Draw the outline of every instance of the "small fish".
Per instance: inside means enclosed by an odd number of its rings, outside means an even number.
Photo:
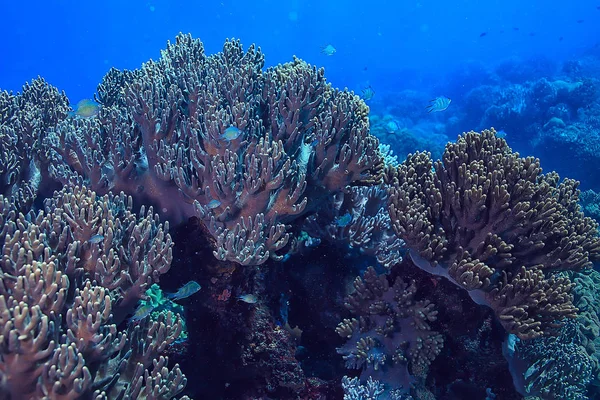
[[[483,37],[487,35],[487,32],[482,32],[479,36],[479,37]]]
[[[519,31],[519,28],[518,27],[514,27],[513,30],[515,31]]]
[[[363,99],[367,101],[372,99],[373,98],[375,93],[372,87],[369,84],[369,86],[363,89],[362,91],[362,95]]]
[[[75,110],[70,112],[69,116],[77,118],[77,117],[84,118],[90,118],[98,115],[99,109],[100,109],[100,105],[94,101],[90,99],[85,99],[78,102],[75,108]]]
[[[585,21],[581,19],[576,21],[579,25],[580,24],[584,22]]]
[[[398,122],[396,120],[392,120],[386,124],[386,132],[390,134],[396,133],[396,132],[400,130],[400,126]]]
[[[143,319],[149,315],[154,309],[154,306],[150,304],[146,304],[137,308],[134,314],[131,318],[132,321],[138,321]]]
[[[328,56],[331,56],[336,53],[336,51],[335,47],[330,44],[327,45],[322,47],[320,52]]]
[[[564,38],[561,36],[561,38],[560,36],[558,40],[560,41],[563,41]]]
[[[239,296],[238,299],[239,300],[249,304],[253,304],[257,303],[258,299],[256,295],[252,294],[246,294]]]
[[[104,236],[100,234],[97,234],[93,236],[87,241],[90,243],[95,244],[100,243],[103,239],[104,241]]]
[[[221,135],[221,139],[223,139],[227,141],[231,141],[236,139],[242,134],[241,130],[234,126],[229,126],[229,127],[225,129],[224,133]]]
[[[529,35],[529,36],[534,37],[536,35],[535,32],[531,32]]]
[[[441,96],[432,100],[430,105],[426,107],[428,113],[435,112],[439,112],[443,111],[447,109],[451,102],[451,99],[447,97]]]
[[[210,209],[214,209],[220,206],[222,202],[216,199],[212,199],[207,205],[208,208]]]
[[[201,288],[200,284],[194,281],[190,281],[181,287],[177,292],[173,293],[167,294],[167,298],[174,300],[178,300],[186,298],[198,292]]]
[[[501,130],[496,132],[496,137],[501,138],[506,138],[507,134],[504,130]]]
[[[347,213],[343,215],[336,218],[336,225],[339,227],[345,227],[349,225],[352,221],[353,219],[351,214],[349,213]]]

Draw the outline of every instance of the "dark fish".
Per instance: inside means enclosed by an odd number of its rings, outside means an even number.
[[[564,38],[562,36],[557,40],[562,41],[563,41]]]
[[[487,35],[487,32],[484,32],[480,34],[479,37],[483,37]]]
[[[519,31],[519,28],[518,27],[514,27],[513,30],[515,31]]]
[[[368,68],[366,65],[363,69],[363,71],[367,71],[368,69]]]
[[[529,35],[529,36],[534,37],[536,34],[533,32],[532,31]]]
[[[585,21],[581,19],[576,21],[578,23],[582,23]]]

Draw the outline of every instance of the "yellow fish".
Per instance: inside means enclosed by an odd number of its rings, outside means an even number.
[[[90,118],[98,115],[99,109],[100,109],[100,105],[94,101],[90,99],[85,99],[78,102],[74,111],[70,115],[77,117],[86,118]]]

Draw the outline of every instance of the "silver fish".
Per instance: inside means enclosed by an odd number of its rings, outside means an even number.
[[[431,103],[430,105],[426,107],[428,113],[434,112],[438,112],[443,111],[447,109],[451,102],[451,99],[447,97],[441,96],[430,101]]]
[[[221,136],[221,139],[223,139],[229,142],[238,138],[242,133],[242,131],[238,128],[234,126],[229,126],[231,127],[226,128],[224,132]]]
[[[178,300],[186,298],[198,292],[201,288],[200,284],[194,281],[190,281],[181,287],[177,292],[173,293],[167,294],[167,297],[172,300]]]
[[[93,236],[87,241],[90,243],[95,244],[99,243],[104,240],[104,236],[100,234],[97,234]]]
[[[212,199],[207,205],[208,208],[210,209],[214,209],[220,206],[222,202],[216,199]]]
[[[332,56],[336,51],[335,47],[330,44],[327,45],[322,47],[320,52],[328,56]]]
[[[137,308],[134,314],[131,318],[132,321],[138,321],[143,319],[149,315],[154,309],[155,308],[151,304],[147,304]]]
[[[255,304],[258,300],[257,296],[256,296],[253,294],[246,294],[239,296],[238,299],[239,300],[249,304]]]
[[[370,85],[362,90],[362,96],[365,101],[371,100],[374,97],[375,93],[372,87]]]

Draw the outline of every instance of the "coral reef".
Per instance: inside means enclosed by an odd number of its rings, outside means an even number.
[[[299,60],[262,71],[264,55],[253,45],[245,53],[238,41],[226,41],[222,53],[206,57],[201,41],[180,34],[163,52],[159,61],[146,63],[139,71],[122,73],[112,70],[98,89],[98,98],[103,104],[99,119],[62,121],[47,141],[52,150],[48,152],[51,174],[63,183],[84,183],[100,193],[119,189],[144,200],[175,221],[198,214],[215,243],[215,256],[221,260],[232,260],[244,265],[264,263],[268,258],[280,259],[294,243],[293,222],[320,207],[333,195],[345,191],[348,186],[380,182],[383,165],[376,138],[369,134],[368,107],[355,94],[334,89],[326,83],[323,72]],[[125,95],[126,105],[111,97]]]
[[[47,131],[54,128],[60,121],[66,118],[69,110],[69,103],[66,95],[50,85],[41,77],[24,86],[22,93],[16,95],[6,92],[0,92],[0,194],[8,198],[12,198],[20,210],[27,210],[36,197],[45,171],[40,168],[39,154],[43,154],[41,142]]]
[[[515,341],[509,360],[515,383],[523,395],[538,396],[545,399],[584,399],[597,398],[600,394],[598,390],[600,375],[600,364],[597,350],[600,343],[600,326],[598,300],[600,296],[600,273],[591,269],[578,272],[564,272],[575,284],[573,292],[575,305],[578,309],[577,319],[567,321],[561,328],[556,336],[541,337],[528,341]]]
[[[426,153],[412,155],[396,169],[388,169],[387,180],[392,184],[390,210],[394,229],[405,242],[416,265],[432,273],[445,276],[466,290],[477,303],[489,305],[507,330],[523,338],[533,338],[539,336],[559,319],[575,316],[576,312],[570,293],[573,284],[567,279],[553,276],[551,272],[589,268],[592,260],[600,259],[600,240],[597,236],[597,224],[579,211],[577,182],[567,179],[561,182],[555,173],[542,175],[538,159],[518,157],[492,129],[480,133],[470,132],[461,136],[455,144],[448,144],[442,159],[434,163]]]
[[[147,288],[169,269],[172,257],[172,246],[167,223],[164,227],[150,209],[140,211],[140,218],[131,212],[131,199],[122,194],[99,197],[87,188],[65,188],[46,201],[44,211],[26,214],[18,213],[14,204],[0,195],[2,258],[0,262],[0,395],[4,398],[18,399],[41,398],[82,399],[144,398],[149,399],[170,399],[183,390],[187,381],[176,364],[169,371],[167,358],[161,355],[166,346],[178,336],[181,326],[171,314],[151,323],[147,319],[123,332],[117,328]]]
[[[374,256],[380,264],[388,268],[400,262],[402,258],[403,242],[395,234],[391,227],[390,217],[387,209],[388,195],[384,185],[367,187],[352,187],[349,192],[342,192],[333,197],[333,201],[329,203],[329,207],[325,207],[307,218],[303,227],[310,235],[344,247],[356,248],[360,253]]]
[[[595,219],[600,225],[600,194],[592,190],[588,190],[581,193],[580,197],[580,201],[584,214],[589,217]]]
[[[508,133],[511,144],[523,152],[533,153],[545,161],[546,166],[565,175],[582,180],[588,188],[599,190],[600,184],[596,167],[600,150],[600,139],[597,133],[600,119],[600,82],[596,76],[570,72],[568,63],[566,63],[567,73],[541,76],[533,76],[526,80],[511,83],[503,82],[493,85],[483,85],[473,88],[465,98],[459,125],[465,128],[485,129],[491,126]],[[564,162],[564,156],[570,153],[569,162]]]
[[[373,268],[368,268],[363,278],[359,277],[354,282],[355,291],[347,297],[346,306],[358,318],[344,319],[336,329],[337,333],[348,341],[337,351],[342,354],[348,368],[361,369],[363,378],[372,377],[393,390],[401,390],[406,394],[418,377],[422,379],[426,377],[429,364],[439,353],[443,345],[443,336],[431,329],[430,322],[435,321],[437,313],[433,304],[428,300],[416,300],[417,287],[414,281],[407,282],[399,278],[390,286],[386,275],[378,276]]]
[[[180,33],[158,58],[133,71],[110,69],[97,89],[98,114],[85,117],[71,112],[66,95],[39,78],[24,86],[21,94],[0,93],[0,398],[167,399],[193,393],[201,398],[259,399],[396,399],[519,398],[519,394],[544,398],[600,398],[598,291],[599,274],[589,267],[600,258],[598,231],[597,193],[579,193],[577,181],[543,173],[538,159],[519,157],[493,129],[468,133],[445,145],[460,127],[497,126],[516,145],[555,160],[573,152],[563,170],[589,174],[588,185],[598,186],[600,107],[598,81],[588,73],[600,64],[590,59],[565,64],[560,76],[543,58],[528,66],[509,61],[494,71],[475,63],[454,72],[463,77],[430,90],[448,90],[454,101],[447,111],[428,115],[424,106],[432,96],[424,91],[378,92],[370,108],[352,92],[331,87],[322,70],[297,59],[264,70],[264,53],[253,44],[245,52],[239,41],[227,40],[221,53],[206,55],[201,41]],[[194,282],[198,295],[179,306],[162,293],[186,283]],[[502,343],[508,330],[513,352],[504,360]],[[199,378],[189,387],[182,371]],[[174,224],[177,248],[168,232]]]

